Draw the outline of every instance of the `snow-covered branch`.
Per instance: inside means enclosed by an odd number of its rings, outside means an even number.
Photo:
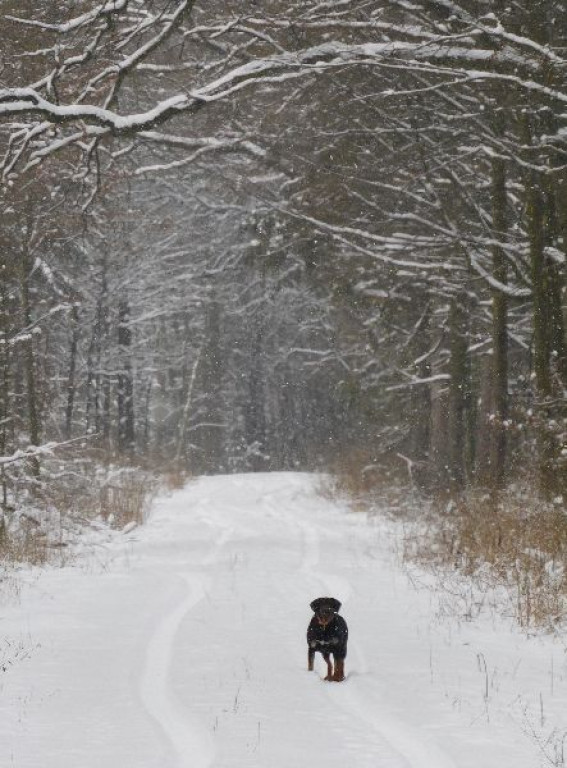
[[[59,442],[51,442],[36,446],[32,445],[27,448],[18,450],[8,456],[0,457],[0,466],[4,466],[10,464],[37,458],[40,456],[51,455],[56,451],[69,445],[79,442],[83,442],[93,438],[94,434],[90,434]]]
[[[2,164],[4,179],[34,166],[48,157],[77,146],[87,157],[104,137],[132,137],[151,131],[177,117],[195,115],[205,104],[235,99],[243,90],[282,87],[290,81],[306,80],[348,68],[374,68],[385,72],[416,73],[440,79],[444,87],[457,87],[493,81],[557,104],[567,104],[567,96],[559,78],[550,76],[550,71],[565,72],[565,60],[558,54],[522,36],[508,33],[503,26],[487,18],[475,21],[456,4],[452,14],[459,24],[442,35],[435,25],[395,23],[372,17],[362,22],[349,4],[333,11],[318,4],[270,18],[238,18],[230,15],[191,27],[186,25],[196,0],[168,4],[158,13],[143,2],[134,10],[123,0],[101,3],[88,12],[59,23],[12,17],[4,17],[57,36],[61,42],[40,50],[56,51],[55,64],[42,79],[27,85],[0,88],[0,121],[9,140]],[[142,110],[128,111],[129,98],[116,100],[131,76],[148,78]],[[294,23],[307,34],[328,38],[330,30],[337,38],[301,48],[284,46],[285,36]],[[176,36],[198,51],[175,62],[163,55],[165,43]],[[166,89],[158,75],[185,70],[191,72],[192,83],[180,89],[174,77]],[[199,48],[205,42],[215,51],[209,60]],[[397,87],[383,89],[384,98],[396,98]],[[109,18],[114,26],[116,39],[109,39]],[[439,83],[428,82],[423,89],[440,88]],[[84,35],[83,48],[79,48],[78,34]],[[73,33],[73,45],[64,42]],[[495,42],[494,46],[484,44],[487,38]],[[231,42],[221,45],[217,41],[226,39]],[[107,62],[100,68],[97,58]],[[400,96],[407,90],[400,85]]]

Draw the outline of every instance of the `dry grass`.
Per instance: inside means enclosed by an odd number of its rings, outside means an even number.
[[[398,455],[372,458],[360,450],[349,455],[331,468],[334,483],[326,490],[330,494],[348,495],[355,509],[372,510],[403,520],[402,556],[407,565],[415,564],[433,574],[442,610],[470,618],[490,606],[492,610],[514,616],[519,625],[527,629],[538,628],[553,630],[567,624],[567,511],[561,498],[551,502],[542,500],[527,480],[495,495],[479,490],[425,497],[415,486],[413,468]]]
[[[488,587],[504,587],[510,597],[506,612],[512,612],[521,627],[555,627],[567,619],[567,573],[565,569],[567,550],[567,517],[563,504],[545,503],[527,489],[512,488],[496,497],[483,493],[468,493],[455,500],[439,500],[432,505],[426,524],[406,537],[404,552],[406,559],[434,568],[455,571]]]
[[[177,468],[175,469],[167,469],[161,476],[165,488],[170,491],[179,490],[183,488],[189,480],[191,476],[186,469]]]
[[[160,478],[139,467],[114,465],[92,456],[67,454],[43,462],[41,482],[31,487],[24,476],[13,475],[10,490],[10,505],[4,513],[3,523],[0,527],[0,557],[4,564],[25,562],[38,566],[52,561],[62,565],[69,561],[71,546],[85,529],[98,522],[103,522],[112,528],[122,529],[130,525],[141,525],[145,520],[149,506],[157,488],[162,486]]]
[[[100,517],[114,527],[121,529],[132,523],[139,525],[144,524],[151,499],[153,498],[156,482],[155,478],[131,469],[124,469],[110,475],[109,480],[102,483],[98,495],[98,505]]]
[[[358,449],[347,453],[331,465],[329,469],[332,480],[326,492],[331,496],[342,495],[349,498],[354,509],[367,510],[370,505],[384,509],[393,515],[399,513],[407,502],[409,482],[411,479],[406,461],[398,455],[387,454],[376,456],[368,452]]]
[[[2,528],[0,534],[0,557],[3,565],[26,562],[36,565],[42,565],[49,561],[52,548],[48,543],[45,534],[38,530],[39,525],[22,520],[17,534],[12,533],[5,524]]]

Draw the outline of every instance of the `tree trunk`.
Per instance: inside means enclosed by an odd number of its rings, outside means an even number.
[[[101,263],[100,291],[97,303],[91,337],[87,354],[87,385],[86,408],[86,431],[100,433],[104,419],[101,415],[101,403],[104,397],[104,390],[108,382],[108,374],[102,372],[102,347],[107,344],[109,331],[108,308],[107,257],[104,253]],[[104,434],[106,445],[108,440],[108,434]]]
[[[31,271],[31,257],[28,245],[29,233],[32,229],[30,224],[28,235],[24,243],[21,262],[20,285],[22,313],[26,337],[23,343],[23,357],[26,392],[28,431],[30,444],[37,447],[40,443],[40,426],[37,397],[37,388],[35,367],[33,334],[31,329],[32,321],[32,311],[29,286]],[[40,471],[40,465],[37,457],[32,457],[29,462],[32,473],[35,477],[39,477]]]
[[[493,287],[492,292],[492,409],[489,425],[490,436],[489,483],[492,488],[499,488],[504,484],[507,451],[506,424],[509,409],[508,396],[508,299],[505,293]],[[496,157],[492,164],[492,219],[494,244],[492,249],[493,267],[493,276],[501,284],[507,284],[507,262],[505,253],[500,243],[504,238],[507,226],[506,202],[506,177],[504,161]]]
[[[78,307],[74,303],[71,314],[71,320],[72,324],[70,350],[69,355],[69,367],[67,381],[67,400],[65,416],[65,434],[68,440],[72,435],[72,425],[74,406],[76,391],[76,363],[79,334],[79,318]]]
[[[121,453],[133,454],[135,447],[134,396],[131,355],[132,335],[130,324],[130,305],[127,297],[123,297],[118,303],[118,342],[120,366],[118,376],[117,402],[118,410],[118,448]]]
[[[546,219],[545,201],[542,189],[541,176],[534,170],[529,170],[526,174],[526,212],[532,287],[533,341],[533,368],[536,392],[536,419],[539,485],[544,494],[548,496],[553,494],[556,486],[555,469],[555,450],[554,441],[549,429],[549,422],[552,417],[551,409],[552,393],[551,349],[551,314],[549,269],[546,263],[545,245],[546,241],[545,223]],[[528,146],[533,142],[529,115],[524,115],[522,121],[523,139]]]
[[[421,383],[416,385],[410,390],[409,421],[411,458],[418,462],[424,463],[428,460],[430,451],[431,411],[431,387],[429,383]],[[415,362],[415,373],[418,379],[422,381],[429,379],[431,375],[431,366],[428,354],[431,339],[430,330],[430,304],[427,304],[414,328],[414,341],[409,352],[411,356],[408,362]]]
[[[13,421],[11,389],[11,374],[12,358],[9,340],[11,325],[10,319],[11,315],[10,308],[8,278],[8,268],[3,258],[0,264],[1,271],[0,290],[0,368],[1,372],[0,385],[0,456],[7,455],[9,440],[9,429]],[[5,466],[2,465],[1,475],[2,495],[2,509],[6,511],[8,490],[6,478]],[[2,520],[4,524],[4,514]]]
[[[203,467],[205,472],[210,473],[219,472],[223,465],[223,411],[221,399],[223,367],[222,362],[221,319],[221,305],[214,291],[209,300],[206,312],[205,325],[205,337],[202,358],[200,362],[202,387],[205,398],[202,421],[203,425],[200,430],[203,455]]]
[[[263,342],[264,340],[263,317],[256,325],[252,342],[251,366],[249,375],[247,401],[245,417],[247,446],[252,449],[251,460],[251,470],[256,471],[263,471],[266,467],[265,453],[266,443],[265,388],[264,356]]]
[[[463,486],[466,478],[465,463],[465,414],[469,384],[468,357],[468,319],[466,311],[465,297],[461,294],[452,301],[449,314],[450,350],[450,368],[448,436],[448,470],[450,483],[458,488]]]
[[[566,326],[564,301],[565,297],[565,268],[561,269],[555,267],[558,274],[557,279],[554,283],[557,288],[556,292],[554,325],[556,336],[554,347],[557,351],[557,366],[564,388],[567,388],[567,346],[565,338],[565,330]],[[561,245],[565,260],[567,261],[567,174],[564,170],[558,179],[554,189],[556,211],[557,209],[557,227],[558,241]]]
[[[177,465],[180,466],[183,458],[187,459],[187,430],[192,413],[195,385],[197,378],[199,366],[203,352],[203,347],[198,352],[193,362],[190,373],[188,365],[184,362],[184,379],[182,392],[183,400],[183,409],[178,431],[176,452],[175,456]]]

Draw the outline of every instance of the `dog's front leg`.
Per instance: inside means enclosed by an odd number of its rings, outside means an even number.
[[[325,653],[327,654],[323,654],[324,659],[327,665],[327,675],[325,678],[325,680],[329,681],[333,680],[333,666],[330,655],[330,654]]]
[[[314,664],[315,650],[309,647],[308,652],[308,671],[313,671],[314,667]]]
[[[335,669],[333,679],[334,681],[339,682],[343,681],[345,679],[344,668],[344,659],[340,658],[339,659],[335,658]]]

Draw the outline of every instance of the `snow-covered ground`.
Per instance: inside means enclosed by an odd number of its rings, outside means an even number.
[[[397,562],[393,524],[352,511],[317,494],[317,477],[286,473],[203,478],[157,501],[145,527],[112,539],[68,568],[21,574],[17,596],[8,597],[6,585],[0,609],[0,764],[4,768],[284,768],[322,766],[334,768],[529,768],[562,764],[556,756],[567,721],[567,663],[560,639],[529,638],[490,615],[466,624],[442,615],[440,598],[428,589],[417,589]],[[322,682],[322,660],[314,673],[307,673],[305,634],[312,598],[328,594],[340,598],[351,631],[346,682]]]

